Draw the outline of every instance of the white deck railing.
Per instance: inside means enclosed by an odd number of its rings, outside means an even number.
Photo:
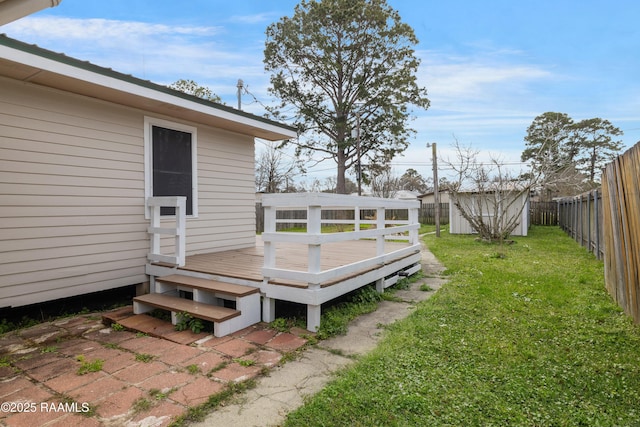
[[[186,197],[182,196],[168,196],[164,197],[151,197],[147,198],[147,209],[149,209],[150,226],[147,228],[150,235],[150,251],[147,257],[151,262],[162,262],[180,266],[185,266],[186,242]],[[161,207],[168,207],[175,208],[175,215],[162,217],[163,220],[175,220],[175,226],[171,227],[161,227]],[[169,236],[174,238],[174,251],[173,255],[163,254],[161,250],[162,246],[162,236]]]
[[[420,247],[418,239],[419,222],[418,217],[419,202],[319,193],[296,193],[294,194],[264,194],[262,200],[264,211],[264,231],[262,238],[264,245],[264,262],[263,273],[265,282],[281,279],[307,283],[310,288],[318,288],[322,283],[372,267],[384,264],[391,260],[413,253]],[[357,240],[362,239],[376,239],[376,256],[358,262],[323,271],[321,264],[321,255],[322,245],[327,243]],[[308,245],[308,271],[289,270],[276,267],[276,246],[278,242],[298,243]],[[307,210],[307,219],[277,219],[276,212],[284,210]],[[353,211],[353,219],[322,219],[322,210]],[[353,224],[354,231],[330,233],[322,233],[322,224]],[[276,223],[306,224],[306,232],[276,232]],[[385,243],[386,239],[401,240],[408,240],[409,246],[385,254]],[[407,210],[406,220],[386,219],[386,209]],[[361,219],[361,210],[375,210],[373,217]],[[375,225],[375,229],[360,229],[363,224]]]

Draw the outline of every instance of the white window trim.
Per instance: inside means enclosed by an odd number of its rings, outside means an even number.
[[[144,168],[145,190],[145,218],[149,220],[150,216],[149,210],[146,206],[146,200],[153,195],[153,190],[152,137],[152,126],[157,126],[165,128],[184,132],[191,133],[192,137],[191,143],[192,148],[192,215],[188,215],[187,218],[198,218],[198,186],[197,153],[197,128],[180,123],[165,120],[151,117],[144,117]]]

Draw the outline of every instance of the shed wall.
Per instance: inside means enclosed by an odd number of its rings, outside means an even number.
[[[529,221],[528,217],[529,213],[527,196],[524,194],[520,196],[519,200],[510,206],[508,215],[511,216],[518,214],[518,211],[524,202],[527,204],[520,214],[520,219],[518,225],[511,234],[514,236],[526,236],[528,232]],[[475,234],[475,232],[467,220],[463,218],[460,212],[455,206],[451,200],[450,203],[450,234]],[[462,203],[471,203],[472,193],[460,193],[459,197],[464,198],[465,202]],[[487,213],[484,215],[492,215],[493,213],[491,207],[485,206],[484,211]]]

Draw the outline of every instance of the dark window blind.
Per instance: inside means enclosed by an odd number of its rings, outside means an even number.
[[[192,184],[193,180],[192,155],[192,137],[191,133],[153,126],[152,131],[153,181],[153,196],[186,196],[186,214],[191,216],[193,212],[192,199]],[[175,208],[161,208],[161,215],[175,215]]]

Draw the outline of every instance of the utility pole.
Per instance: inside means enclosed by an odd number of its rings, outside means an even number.
[[[434,192],[435,215],[436,233],[436,237],[440,237],[440,201],[438,183],[437,155],[436,143],[427,144],[432,146],[433,170]]]
[[[357,170],[358,186],[358,195],[361,196],[362,194],[362,179],[361,156],[361,148],[360,133],[361,135],[360,128],[360,114],[361,113],[357,112],[357,156],[358,160],[357,164],[358,172]]]
[[[237,86],[237,98],[238,110],[241,110],[241,100],[242,90],[244,86],[244,84],[242,79],[238,79]]]

